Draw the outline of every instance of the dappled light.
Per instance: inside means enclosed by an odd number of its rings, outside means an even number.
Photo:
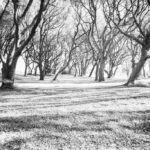
[[[150,150],[150,44],[150,0],[47,0],[0,0],[0,150]]]

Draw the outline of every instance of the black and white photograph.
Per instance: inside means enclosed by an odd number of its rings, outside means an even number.
[[[150,150],[150,0],[0,0],[0,150]]]

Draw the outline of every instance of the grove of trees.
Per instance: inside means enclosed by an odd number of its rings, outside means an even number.
[[[143,69],[145,64],[150,57],[149,53],[150,45],[150,0],[29,0],[25,1],[21,0],[3,0],[0,9],[0,63],[2,67],[1,71],[2,77],[2,83],[1,88],[13,88],[14,86],[17,62],[21,56],[25,63],[24,76],[31,75],[40,75],[39,80],[44,80],[46,75],[53,75],[53,80],[56,80],[59,74],[63,73],[71,74],[75,76],[82,76],[87,75],[90,77],[94,75],[96,81],[101,82],[105,80],[105,78],[112,78],[121,67],[126,63],[130,64],[130,68],[126,70],[128,75],[130,73],[128,80],[124,85],[134,84],[135,81],[140,75],[141,70]]]

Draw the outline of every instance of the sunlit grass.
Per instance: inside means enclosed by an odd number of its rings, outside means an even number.
[[[1,150],[9,149],[10,150],[16,149],[21,150],[119,150],[148,150],[150,146],[150,91],[150,87],[123,87],[122,82],[118,82],[108,81],[104,83],[96,83],[91,79],[85,78],[80,80],[73,78],[73,82],[71,82],[71,76],[70,79],[66,79],[68,83],[61,81],[53,83],[48,83],[46,82],[42,83],[38,81],[32,84],[29,81],[25,83],[18,81],[16,85],[16,89],[12,91],[0,91],[0,146]]]

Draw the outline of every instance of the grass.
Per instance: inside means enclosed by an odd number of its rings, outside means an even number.
[[[32,78],[25,78],[19,77],[16,83],[16,89],[12,91],[0,91],[0,149],[3,150],[149,150],[150,144],[150,86],[125,87],[121,86],[123,81],[112,80],[101,83],[94,82],[93,79],[85,78],[76,78],[63,76],[62,79],[55,82],[51,82],[48,77],[45,82],[38,81],[38,79],[33,77]]]

